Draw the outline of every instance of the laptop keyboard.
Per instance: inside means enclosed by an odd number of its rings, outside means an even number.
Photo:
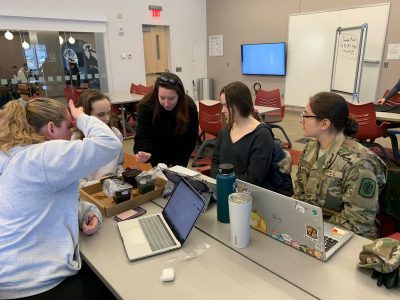
[[[324,236],[325,246],[325,252],[329,251],[334,245],[338,243],[338,240],[332,238],[328,236]]]
[[[175,242],[172,238],[165,226],[159,215],[154,215],[154,216],[143,218],[138,219],[140,225],[143,231],[152,251],[155,251],[168,248],[177,244]]]

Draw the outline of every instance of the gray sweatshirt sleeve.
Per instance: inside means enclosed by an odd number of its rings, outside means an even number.
[[[42,158],[44,162],[41,162],[43,166],[48,188],[52,190],[58,190],[75,183],[81,179],[93,173],[93,172],[109,162],[120,154],[122,147],[122,143],[109,127],[95,117],[85,115],[81,115],[77,121],[78,128],[82,130],[85,136],[83,140],[70,141],[56,140],[46,142],[46,146]]]
[[[88,214],[89,212],[93,212],[99,221],[96,231],[96,233],[101,226],[103,222],[103,219],[101,214],[97,207],[93,204],[85,201],[80,201],[79,204],[79,213],[78,217],[79,223],[79,228],[82,228],[83,224],[83,223],[87,223],[88,218]]]

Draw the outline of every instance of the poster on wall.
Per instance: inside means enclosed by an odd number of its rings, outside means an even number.
[[[388,61],[390,59],[399,60],[400,58],[400,44],[389,44],[388,47],[387,53],[387,57]]]
[[[62,50],[61,48],[62,53],[65,75],[69,75],[71,78],[71,82],[68,83],[78,88],[81,84],[81,79],[83,79],[83,83],[87,84],[91,88],[99,89],[100,85],[98,77],[98,63],[96,54],[96,50],[92,47],[91,43],[84,41],[77,38],[74,44],[67,43],[63,45]]]
[[[213,36],[209,36],[209,56],[223,56],[223,35],[211,35]]]

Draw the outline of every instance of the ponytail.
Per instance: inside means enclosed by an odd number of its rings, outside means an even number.
[[[353,136],[357,133],[358,129],[358,124],[356,120],[353,117],[349,116],[344,129],[344,134],[351,137]]]
[[[36,133],[33,127],[28,123],[27,116],[27,110],[29,106],[29,101],[25,107],[22,104],[15,100],[12,101],[8,102],[0,112],[0,150],[5,152],[9,150],[15,146],[21,146],[33,144],[42,142],[46,139],[44,137]]]

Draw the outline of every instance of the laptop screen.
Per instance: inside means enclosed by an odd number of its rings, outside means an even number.
[[[180,180],[173,193],[167,205],[164,210],[164,214],[166,218],[171,224],[181,240],[185,240],[190,232],[202,210],[205,204],[200,195],[193,191],[187,183],[183,179]]]

